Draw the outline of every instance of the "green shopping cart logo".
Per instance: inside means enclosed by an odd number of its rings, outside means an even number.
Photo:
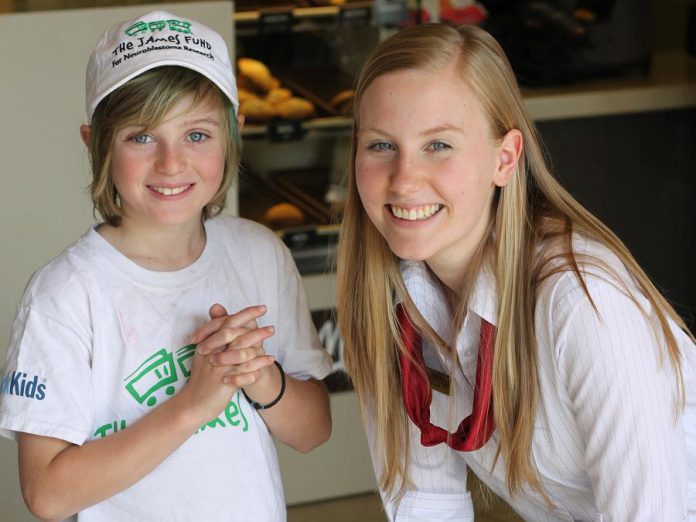
[[[175,384],[179,379],[179,375],[185,379],[190,376],[191,358],[195,353],[196,344],[190,344],[179,349],[174,354],[163,348],[156,352],[142,363],[134,372],[125,379],[126,383],[125,388],[136,401],[141,404],[145,403],[149,408],[157,404],[158,399],[163,393],[167,396],[173,395],[176,390]]]
[[[192,23],[175,19],[170,19],[168,20],[161,20],[149,22],[142,21],[137,21],[125,30],[125,34],[132,37],[150,32],[153,33],[161,31],[168,27],[169,30],[185,34],[193,34],[190,28]]]

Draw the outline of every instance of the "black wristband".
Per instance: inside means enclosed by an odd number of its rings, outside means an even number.
[[[280,391],[277,397],[272,401],[266,404],[261,404],[254,401],[247,395],[243,388],[241,390],[244,396],[251,406],[256,410],[263,410],[271,408],[279,402],[283,396],[285,391],[286,382],[286,378],[285,373],[281,365],[278,361],[274,361],[274,363],[277,367],[280,373],[281,379],[281,386]]]

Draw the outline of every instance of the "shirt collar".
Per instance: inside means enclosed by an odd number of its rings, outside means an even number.
[[[446,297],[440,283],[423,261],[415,261],[401,260],[400,268],[406,288],[417,309],[432,328],[444,339],[451,339],[452,318],[447,303]],[[496,326],[498,303],[495,278],[492,268],[489,264],[484,264],[476,276],[469,298],[468,311]],[[465,325],[471,321],[469,312],[465,320]]]
[[[492,268],[489,263],[484,263],[476,276],[472,290],[469,298],[468,309],[494,326],[497,326],[497,321],[498,301],[495,276]]]

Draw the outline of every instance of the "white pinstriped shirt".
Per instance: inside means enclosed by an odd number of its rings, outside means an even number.
[[[395,521],[473,520],[473,509],[466,485],[466,465],[496,493],[507,501],[524,519],[532,521],[663,522],[686,520],[696,522],[696,348],[687,335],[672,324],[672,329],[681,348],[687,400],[685,411],[675,420],[675,378],[663,347],[658,351],[651,326],[632,300],[617,288],[606,271],[580,265],[586,272],[585,281],[600,315],[596,314],[572,272],[557,273],[542,283],[538,291],[535,318],[538,358],[539,395],[532,454],[545,490],[556,507],[550,511],[539,495],[528,489],[512,498],[507,490],[502,457],[490,472],[497,444],[497,431],[482,449],[468,453],[453,451],[443,444],[426,449],[419,443],[419,432],[411,422],[411,479],[415,487],[397,504],[382,492],[388,518]],[[471,409],[481,317],[496,325],[497,300],[492,272],[481,270],[470,298],[467,316],[455,342],[460,363],[454,372],[456,389],[454,405],[439,392],[433,392],[432,422],[452,431]],[[402,271],[409,293],[423,316],[443,339],[453,339],[451,316],[440,285],[422,262],[402,262]],[[639,295],[621,262],[602,245],[575,237],[575,252],[586,253],[607,263],[627,283],[650,319],[655,320],[646,300]],[[423,342],[427,365],[452,373],[448,357],[440,355],[428,342]],[[366,428],[372,452],[374,429],[368,417]],[[666,355],[660,365],[659,352]]]

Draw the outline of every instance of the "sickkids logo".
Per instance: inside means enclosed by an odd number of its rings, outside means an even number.
[[[5,395],[13,395],[41,401],[46,397],[46,378],[42,379],[37,375],[30,376],[25,372],[19,370],[15,370],[6,374],[0,383],[0,394]]]
[[[192,52],[214,60],[211,51],[212,47],[205,39],[194,36],[191,27],[191,22],[174,19],[147,22],[138,20],[123,32],[129,39],[121,42],[110,52],[113,56],[112,67],[116,67],[125,61],[141,54],[158,50],[177,49]]]

